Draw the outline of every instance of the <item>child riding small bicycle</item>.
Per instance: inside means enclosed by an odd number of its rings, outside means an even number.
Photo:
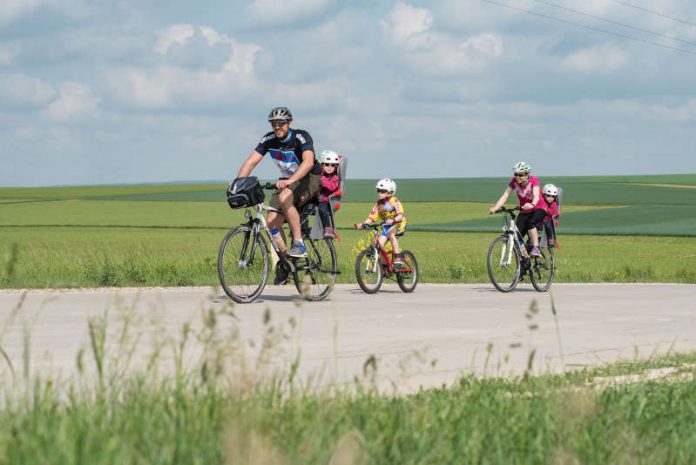
[[[541,255],[539,247],[539,238],[537,230],[537,225],[542,223],[547,213],[540,204],[543,200],[540,195],[540,183],[538,178],[531,175],[531,167],[529,163],[523,161],[516,163],[513,167],[514,176],[501,196],[494,206],[489,209],[490,213],[496,213],[505,203],[513,190],[516,192],[521,210],[516,220],[516,225],[521,236],[518,239],[521,245],[521,249],[525,254],[526,250],[524,246],[524,237],[527,233],[532,243],[532,248],[529,254],[532,257],[537,257]]]
[[[373,223],[379,220],[384,222],[384,226],[379,236],[378,242],[380,247],[383,249],[388,239],[392,246],[394,261],[393,265],[396,270],[404,266],[404,261],[403,256],[400,251],[397,235],[402,235],[405,231],[407,223],[402,204],[394,195],[396,191],[396,184],[392,179],[385,178],[379,180],[376,185],[377,193],[377,201],[373,207],[369,215],[362,223],[358,223],[354,225],[356,229],[362,229],[363,225]]]

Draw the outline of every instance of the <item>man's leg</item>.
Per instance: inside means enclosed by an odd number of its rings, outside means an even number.
[[[279,237],[274,235],[274,239],[277,241],[281,251],[285,252],[286,248],[286,239],[284,231],[283,226],[285,219],[284,215],[278,212],[274,211],[269,211],[267,222],[268,220],[268,225],[272,232],[277,229]]]
[[[302,239],[300,224],[300,216],[298,211],[294,204],[294,198],[293,191],[287,188],[280,192],[279,198],[284,216],[290,227],[292,239],[296,241],[301,241]]]

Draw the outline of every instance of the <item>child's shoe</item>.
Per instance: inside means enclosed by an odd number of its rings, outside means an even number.
[[[324,228],[323,238],[329,238],[333,239],[337,237],[334,229],[330,227],[325,227],[327,228]]]
[[[402,269],[405,265],[402,254],[395,254],[394,257],[393,268],[396,270]]]
[[[533,247],[529,253],[530,257],[539,257],[541,256],[541,252],[539,248],[540,247]]]
[[[556,247],[556,243],[555,239],[548,239],[547,241],[549,249],[550,248]]]

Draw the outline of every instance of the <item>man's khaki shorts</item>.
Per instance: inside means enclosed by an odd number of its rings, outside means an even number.
[[[321,187],[321,177],[322,176],[310,173],[300,180],[290,184],[288,188],[293,191],[293,205],[298,208],[304,205],[320,191]],[[271,198],[269,202],[270,207],[282,212],[282,207],[279,198],[279,192],[276,192]]]

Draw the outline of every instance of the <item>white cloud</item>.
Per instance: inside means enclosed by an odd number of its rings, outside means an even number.
[[[422,44],[423,34],[432,27],[433,17],[427,9],[413,7],[403,3],[398,3],[389,13],[386,19],[381,21],[381,26],[385,33],[389,35],[396,44],[404,46],[408,48]]]
[[[251,4],[247,7],[247,11],[252,18],[261,23],[286,24],[313,16],[326,10],[330,7],[339,4],[341,0],[253,0]]]
[[[184,45],[186,41],[194,36],[195,31],[193,26],[189,24],[176,24],[156,33],[157,39],[154,48],[155,52],[161,55],[166,55],[170,47],[174,44]]]
[[[17,53],[17,47],[7,44],[0,44],[0,66],[6,66],[11,64],[13,60]]]
[[[30,106],[30,107],[43,105],[52,99],[56,93],[52,85],[41,80],[22,74],[15,73],[11,74],[0,74],[0,103],[18,106]]]
[[[23,15],[30,12],[38,7],[42,2],[42,0],[2,0],[0,3],[0,25],[9,24]]]
[[[381,22],[382,29],[399,51],[396,55],[412,65],[414,69],[423,74],[448,75],[462,73],[478,72],[485,68],[489,61],[503,54],[503,40],[498,34],[484,33],[464,38],[432,31],[433,17],[427,9],[413,7],[403,3],[398,3]]]
[[[82,84],[68,81],[60,84],[60,94],[58,98],[50,104],[45,113],[51,118],[58,121],[67,121],[89,116],[94,114],[102,98],[94,95],[90,89]]]
[[[566,56],[562,61],[562,65],[566,69],[583,73],[610,73],[625,67],[629,62],[629,57],[627,53],[621,49],[617,47],[609,45],[600,45],[594,47],[583,49]]]
[[[242,43],[209,27],[196,27],[186,24],[178,24],[157,33],[158,39],[154,47],[154,52],[160,55],[167,61],[174,45],[191,49],[186,51],[193,55],[204,55],[207,49],[214,47],[222,47],[225,55],[220,63],[210,63],[205,60],[198,67],[180,66],[173,57],[170,62],[150,68],[124,67],[111,70],[106,78],[111,91],[119,102],[143,108],[161,108],[179,104],[203,105],[234,101],[246,95],[256,86],[255,73],[255,60],[262,47],[251,43]]]

